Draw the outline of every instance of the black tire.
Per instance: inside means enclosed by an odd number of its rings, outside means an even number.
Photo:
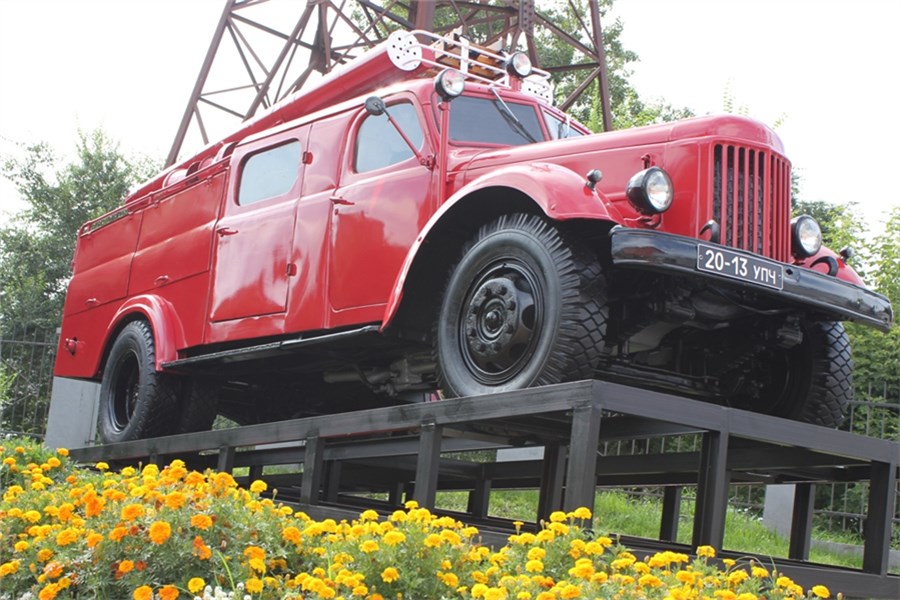
[[[143,321],[133,321],[123,328],[112,345],[104,369],[101,386],[98,425],[100,439],[105,443],[121,442],[174,433],[181,380],[155,370],[155,355],[153,335],[149,325]]]
[[[608,315],[604,278],[596,255],[538,216],[525,214],[506,215],[481,228],[464,250],[460,260],[451,273],[442,298],[434,333],[434,350],[440,384],[447,397],[467,396],[591,378],[602,351]]]
[[[738,403],[756,411],[832,428],[839,427],[844,420],[853,396],[852,376],[853,364],[849,340],[842,324],[838,322],[812,322],[803,326],[804,340],[797,346],[788,350],[778,350],[771,352],[766,371],[767,385],[757,388],[752,397],[737,398]]]
[[[185,382],[185,391],[182,396],[181,415],[177,431],[179,433],[190,433],[210,430],[217,415],[221,385],[210,379],[195,376]]]

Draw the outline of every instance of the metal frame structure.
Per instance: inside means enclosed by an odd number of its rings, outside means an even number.
[[[536,9],[534,0],[307,0],[304,4],[290,0],[227,0],[215,30],[167,159],[166,167],[176,162],[189,132],[196,131],[205,145],[211,141],[209,121],[214,118],[244,121],[302,88],[316,73],[324,74],[386,39],[390,31],[422,29],[445,35],[455,32],[472,37],[480,44],[508,49],[522,47],[528,52],[534,64],[552,72],[576,72],[581,74],[577,87],[560,105],[564,111],[584,95],[594,81],[598,80],[604,131],[612,129],[605,55],[598,0],[582,0],[588,7],[588,19],[578,15],[579,31],[570,32]],[[574,65],[539,65],[536,33],[552,36],[569,45],[581,57]],[[575,0],[568,0],[571,10],[578,13]]]
[[[80,462],[105,461],[112,464],[161,463],[177,457],[193,468],[213,467],[229,472],[238,467],[249,467],[248,481],[260,477],[279,490],[278,500],[292,502],[314,517],[354,518],[362,507],[391,511],[410,498],[433,509],[438,490],[463,490],[469,493],[468,512],[456,516],[481,528],[485,542],[501,545],[514,526],[508,521],[489,516],[491,489],[539,488],[539,502],[532,527],[553,511],[593,505],[596,487],[666,486],[658,540],[622,537],[626,544],[639,552],[666,549],[688,552],[703,544],[723,548],[728,485],[797,483],[788,558],[752,557],[781,571],[806,587],[821,583],[850,597],[895,598],[900,587],[900,576],[887,574],[892,514],[895,509],[900,463],[900,444],[602,381],[585,381],[491,395],[375,409],[72,450],[72,456]],[[808,563],[815,483],[870,481],[866,536],[862,570]],[[601,443],[623,439],[657,438],[691,433],[703,435],[701,451],[637,456],[600,456]],[[513,447],[543,446],[544,459],[499,463],[470,462],[447,454],[465,450]],[[696,501],[691,545],[676,544],[682,488],[696,487]],[[297,464],[296,473],[266,475],[265,466]],[[719,556],[745,560],[752,555],[728,548]],[[371,500],[360,493],[385,492],[388,500]]]

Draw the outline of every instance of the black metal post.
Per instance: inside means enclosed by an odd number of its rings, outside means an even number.
[[[311,505],[318,504],[319,492],[321,486],[323,467],[324,441],[317,435],[311,435],[306,439],[306,443],[303,468],[303,476],[301,481],[300,500],[301,504]]]
[[[697,495],[692,542],[694,548],[703,545],[709,545],[721,550],[723,544],[728,485],[727,462],[727,453],[729,436],[727,431],[709,431],[703,434],[698,479]]]
[[[580,507],[586,507],[593,510],[596,484],[597,453],[599,442],[599,434],[602,411],[599,407],[592,404],[578,407],[573,410],[570,443],[563,504],[564,510],[570,511]]]
[[[897,475],[898,466],[896,463],[872,462],[868,505],[864,530],[865,538],[863,562],[863,572],[883,575],[887,573],[891,537],[892,515],[896,501]]]
[[[680,507],[682,496],[682,486],[668,486],[664,488],[659,539],[663,541],[677,541],[678,530],[680,514]]]
[[[815,494],[815,485],[808,483],[795,485],[795,490],[789,548],[789,558],[803,560],[808,560],[811,543],[812,523]]]
[[[434,507],[438,477],[441,442],[443,428],[437,426],[432,422],[422,424],[420,436],[420,449],[417,461],[413,498],[423,507],[430,508]]]
[[[233,446],[222,446],[219,450],[217,466],[217,470],[220,472],[224,472],[231,473],[234,467],[235,449]]]
[[[557,443],[548,443],[545,447],[541,473],[538,508],[537,521],[549,519],[551,512],[562,509],[562,501],[566,455],[566,448]]]

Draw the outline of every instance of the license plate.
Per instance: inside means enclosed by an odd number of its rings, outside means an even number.
[[[783,266],[779,264],[773,264],[768,261],[724,249],[698,244],[697,269],[703,271],[779,290],[783,289]]]

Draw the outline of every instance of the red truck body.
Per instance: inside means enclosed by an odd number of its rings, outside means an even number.
[[[787,352],[836,335],[835,322],[850,319],[884,329],[891,326],[891,306],[866,288],[841,255],[825,248],[798,257],[790,217],[790,165],[777,134],[760,123],[738,116],[707,117],[593,136],[541,99],[522,90],[523,82],[510,74],[502,85],[475,78],[458,99],[443,99],[435,90],[434,71],[446,62],[432,46],[419,46],[405,33],[370,54],[139,188],[116,210],[80,228],[64,313],[56,376],[103,380],[108,441],[174,431],[160,418],[129,425],[142,410],[181,414],[202,387],[207,415],[177,428],[202,428],[216,409],[246,422],[324,409],[334,398],[321,383],[357,387],[383,398],[438,389],[460,394],[544,383],[585,375],[585,367],[519,377],[525,368],[519,353],[537,351],[541,343],[522,311],[552,321],[553,302],[539,299],[553,287],[533,279],[548,269],[498,267],[462,296],[462,308],[445,306],[468,249],[504,228],[508,215],[524,215],[525,230],[546,223],[591,252],[604,282],[599,350],[590,367],[624,380],[643,379],[632,370],[665,371],[653,384],[700,393],[698,365],[683,367],[672,338],[684,334],[694,348],[710,348],[721,330],[743,331],[751,320],[772,314],[768,337]],[[449,384],[439,339],[448,310],[461,313],[462,363],[470,364],[480,385]],[[629,198],[626,189],[636,172],[664,168],[674,189],[670,209],[653,214]],[[148,377],[168,382],[171,399],[149,405],[139,389]],[[118,359],[117,340],[137,326],[149,347]],[[395,123],[366,109],[365,97],[377,92]],[[528,309],[491,304],[509,288]],[[503,113],[512,112],[536,143],[528,143]],[[731,382],[708,394],[727,402]],[[810,415],[780,409],[769,412],[811,420]],[[119,380],[111,374],[111,360],[125,365]],[[307,396],[297,389],[316,389],[315,409]],[[599,183],[585,177],[595,168],[603,171]],[[478,69],[462,61],[455,68],[470,74]],[[503,349],[481,351],[482,339]],[[520,343],[501,336],[502,323]],[[150,358],[152,367],[125,367]],[[706,307],[718,296],[725,308]],[[537,245],[551,245],[536,232]],[[761,365],[758,349],[747,351]],[[277,378],[279,393],[266,384]]]

